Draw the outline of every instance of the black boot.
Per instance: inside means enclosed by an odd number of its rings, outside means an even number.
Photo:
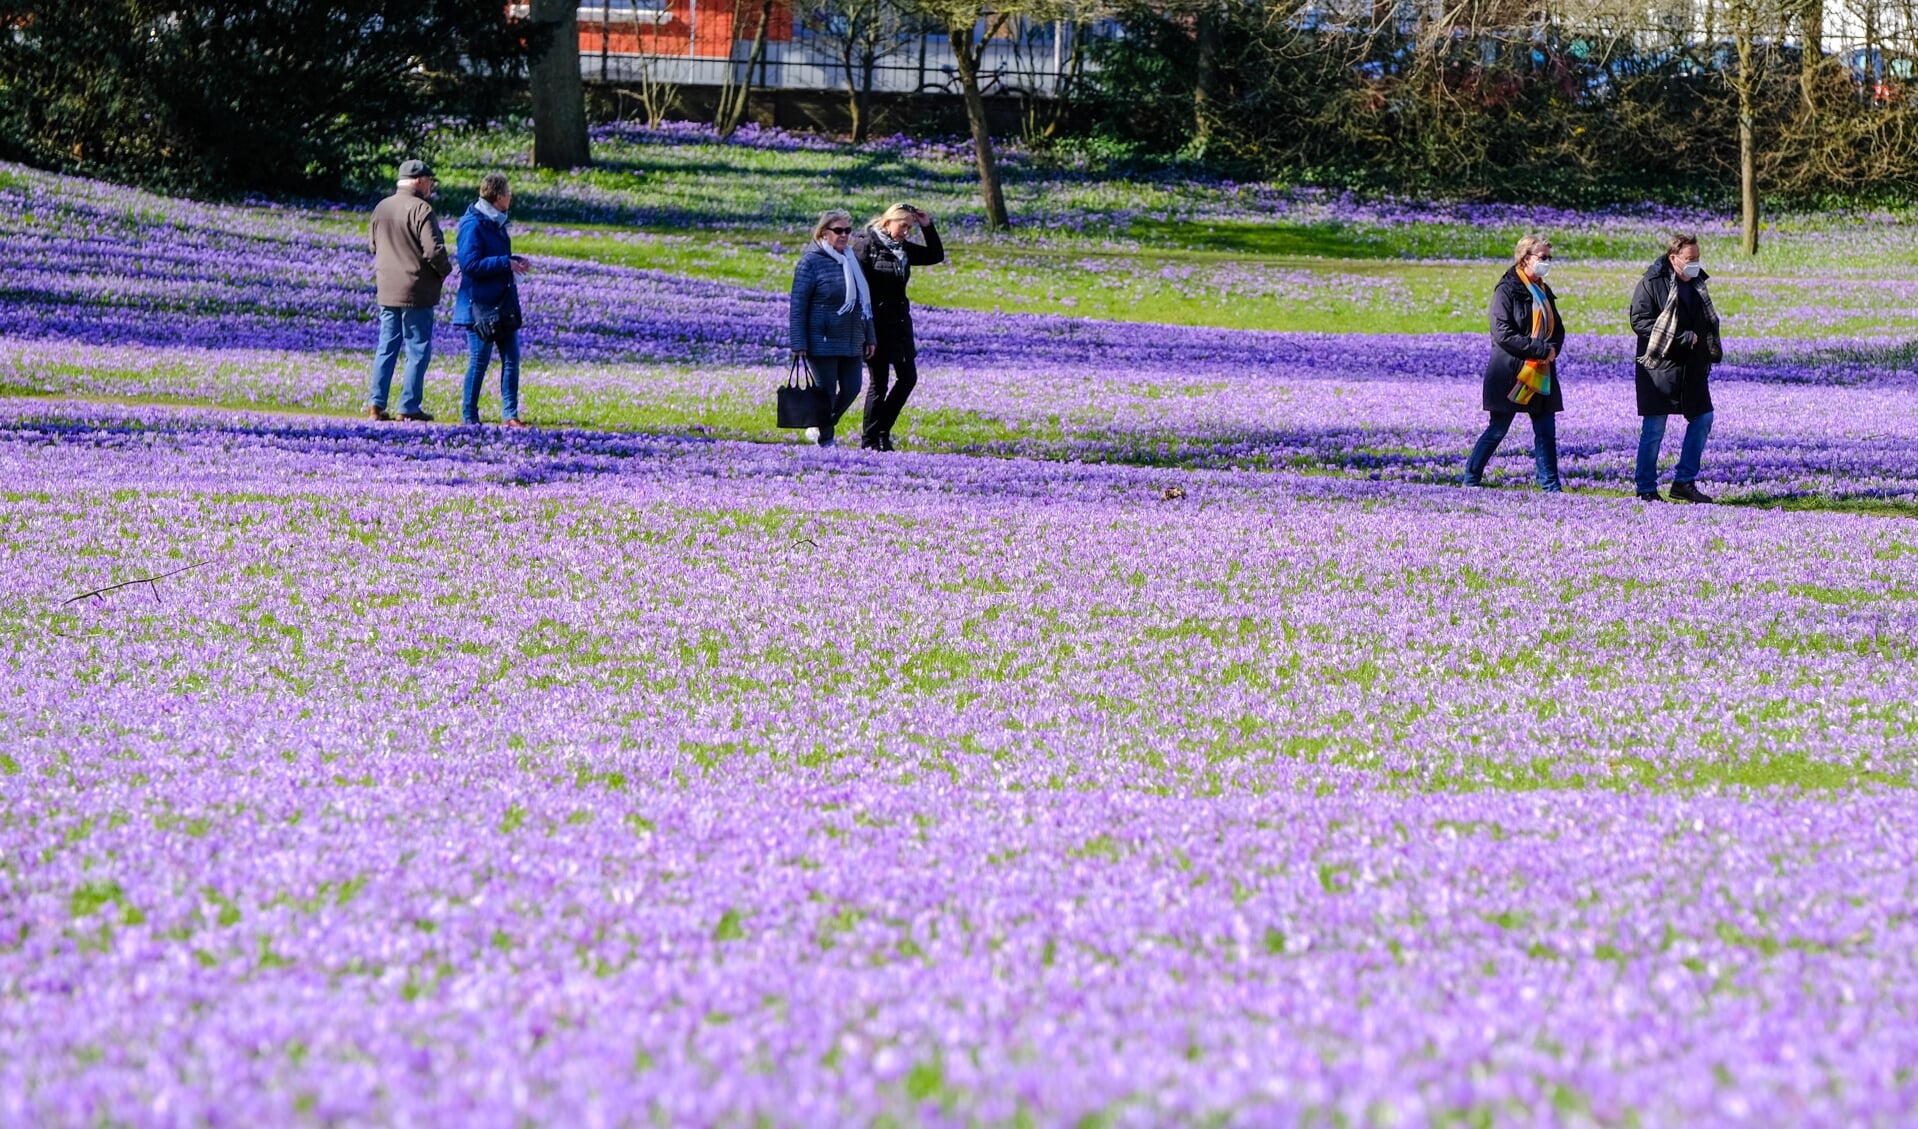
[[[1692,482],[1673,484],[1670,490],[1670,497],[1676,501],[1683,501],[1696,504],[1711,504],[1713,499],[1704,493]]]

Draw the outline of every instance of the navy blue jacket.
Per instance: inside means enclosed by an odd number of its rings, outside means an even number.
[[[846,287],[842,265],[813,243],[796,264],[791,293],[789,336],[790,348],[820,357],[858,357],[863,355],[864,346],[877,343],[872,321],[864,316],[856,303],[845,315],[837,312],[846,302]]]
[[[1486,412],[1513,413],[1555,413],[1563,410],[1562,363],[1554,366],[1550,394],[1536,396],[1524,407],[1509,400],[1509,395],[1526,360],[1542,360],[1564,344],[1565,328],[1562,317],[1554,316],[1555,328],[1548,341],[1531,337],[1533,302],[1530,290],[1519,277],[1515,266],[1500,278],[1489,305],[1489,321],[1493,349],[1483,377],[1482,406]],[[1541,288],[1557,314],[1556,295],[1541,282]]]
[[[515,275],[512,270],[510,237],[504,225],[480,212],[476,203],[462,217],[457,233],[457,258],[462,277],[455,304],[453,325],[471,326],[475,308],[485,311],[497,310],[508,313],[520,313],[520,308]]]

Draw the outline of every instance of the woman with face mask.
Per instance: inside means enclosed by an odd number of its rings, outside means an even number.
[[[1564,408],[1557,361],[1566,333],[1557,311],[1555,294],[1544,282],[1552,267],[1552,244],[1542,236],[1533,233],[1520,239],[1514,249],[1513,263],[1496,285],[1489,307],[1492,353],[1483,378],[1482,405],[1490,421],[1469,455],[1463,485],[1478,486],[1489,463],[1519,412],[1529,416],[1533,433],[1534,470],[1539,487],[1548,492],[1562,492],[1558,469],[1555,417]]]
[[[1682,414],[1688,422],[1670,492],[1670,500],[1706,504],[1713,500],[1695,485],[1704,448],[1715,418],[1708,384],[1711,366],[1722,358],[1718,319],[1706,284],[1708,277],[1701,268],[1698,240],[1691,234],[1675,232],[1667,242],[1664,254],[1654,261],[1634,288],[1629,315],[1637,340],[1635,374],[1638,415],[1643,416],[1635,470],[1636,497],[1647,502],[1666,501],[1658,493],[1658,460],[1669,414]]]

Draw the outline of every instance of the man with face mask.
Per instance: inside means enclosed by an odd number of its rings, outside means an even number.
[[[1664,254],[1654,261],[1636,285],[1628,314],[1637,338],[1635,374],[1638,414],[1643,417],[1635,470],[1635,492],[1645,502],[1666,501],[1658,493],[1658,460],[1669,414],[1683,414],[1687,424],[1669,500],[1708,504],[1713,500],[1695,485],[1714,416],[1708,381],[1712,365],[1722,358],[1718,319],[1707,286],[1708,277],[1701,268],[1698,240],[1692,234],[1674,233],[1667,242]]]

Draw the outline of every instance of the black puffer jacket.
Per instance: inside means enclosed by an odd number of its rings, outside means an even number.
[[[929,224],[922,229],[925,240],[924,246],[907,240],[902,244],[907,261],[902,264],[870,227],[860,230],[849,239],[848,253],[854,255],[865,274],[871,295],[874,327],[878,338],[874,360],[909,361],[917,358],[910,304],[906,291],[912,266],[939,264],[945,260],[943,245],[935,226]]]
[[[1634,362],[1637,409],[1639,416],[1680,414],[1689,419],[1714,411],[1708,382],[1712,363],[1707,345],[1702,302],[1698,300],[1694,284],[1678,279],[1667,256],[1659,255],[1635,286],[1628,317],[1637,336],[1634,358],[1644,356],[1652,330],[1674,285],[1680,287],[1677,317],[1678,330],[1695,334],[1698,342],[1690,347],[1673,346],[1668,357],[1683,366],[1674,395],[1669,396],[1657,389],[1644,365]],[[1697,278],[1700,283],[1709,278],[1702,270]]]
[[[1483,379],[1483,409],[1488,412],[1556,413],[1563,410],[1562,363],[1554,366],[1549,394],[1537,395],[1523,407],[1508,398],[1526,360],[1542,360],[1563,346],[1566,333],[1562,317],[1557,316],[1556,296],[1547,285],[1540,284],[1553,310],[1554,331],[1545,339],[1531,337],[1533,302],[1530,290],[1519,277],[1515,266],[1508,269],[1495,288],[1489,307],[1490,332],[1493,348]]]

